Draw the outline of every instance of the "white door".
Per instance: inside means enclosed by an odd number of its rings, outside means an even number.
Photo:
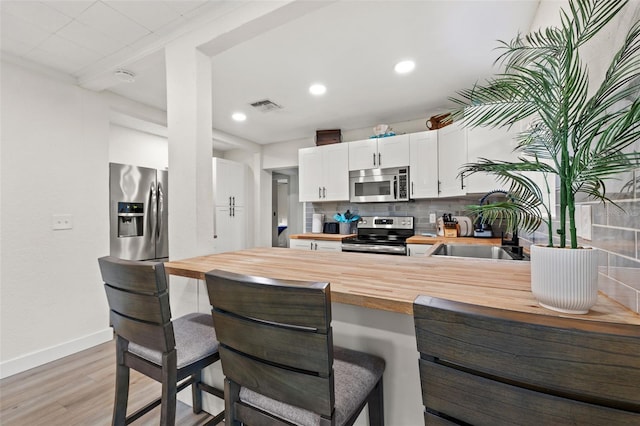
[[[384,168],[399,167],[405,167],[409,165],[410,159],[410,154],[409,135],[404,134],[390,137],[378,138],[378,167]]]
[[[378,156],[377,143],[376,139],[367,139],[367,140],[348,142],[348,154],[349,158],[348,165],[348,170],[355,170],[370,169],[379,167],[378,162]]]
[[[423,131],[425,132],[414,133],[410,135],[410,149],[411,157],[409,175],[410,173],[410,197],[415,199],[420,198],[433,198],[438,197],[438,131]]]
[[[319,201],[322,196],[322,185],[321,181],[323,176],[323,154],[321,148],[304,148],[299,150],[299,202]],[[346,180],[348,181],[348,175]]]
[[[438,170],[440,186],[439,189],[439,197],[461,196],[466,194],[466,190],[464,187],[464,177],[459,177],[458,174],[461,166],[467,162],[467,134],[465,129],[454,123],[438,130]]]
[[[330,145],[323,146],[323,169],[322,174],[323,178],[322,187],[322,197],[321,201],[345,201],[349,200],[349,173],[348,169],[349,161],[349,144],[339,143]]]

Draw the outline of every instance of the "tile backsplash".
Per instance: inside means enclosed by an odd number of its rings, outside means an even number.
[[[311,232],[312,214],[317,213],[325,214],[325,221],[334,221],[333,216],[337,213],[344,213],[348,210],[352,213],[362,216],[414,216],[415,234],[436,233],[436,224],[429,221],[429,214],[433,213],[439,218],[445,213],[450,213],[455,216],[470,216],[466,206],[477,204],[480,199],[477,195],[467,197],[451,198],[431,200],[413,200],[409,202],[391,203],[358,203],[342,202],[306,203],[305,232]],[[499,229],[495,235],[500,236]]]

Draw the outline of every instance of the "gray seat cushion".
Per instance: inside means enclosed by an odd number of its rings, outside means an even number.
[[[373,355],[335,346],[334,351],[334,362],[333,366],[334,374],[335,404],[335,425],[343,425],[352,416],[371,391],[382,376],[385,366],[385,361],[381,358]],[[316,413],[281,402],[252,391],[247,388],[242,388],[240,394],[241,401],[300,426],[316,426],[320,424],[320,415]]]
[[[176,345],[177,359],[177,367],[178,369],[207,357],[218,352],[219,343],[216,337],[212,316],[208,314],[192,313],[176,319],[172,321],[173,325]],[[158,365],[161,365],[162,359],[162,352],[154,350],[131,342],[128,351]]]

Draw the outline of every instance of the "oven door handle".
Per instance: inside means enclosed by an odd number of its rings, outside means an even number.
[[[395,247],[377,245],[371,244],[354,244],[342,243],[342,251],[347,252],[357,252],[389,254],[406,254],[406,246],[393,246]]]

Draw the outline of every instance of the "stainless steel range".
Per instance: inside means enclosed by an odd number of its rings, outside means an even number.
[[[394,216],[390,217],[384,216],[370,216],[368,217],[362,217],[357,224],[357,236],[355,237],[343,240],[342,247],[342,252],[358,252],[388,254],[403,255],[407,255],[406,239],[414,235],[414,218],[411,216]]]

